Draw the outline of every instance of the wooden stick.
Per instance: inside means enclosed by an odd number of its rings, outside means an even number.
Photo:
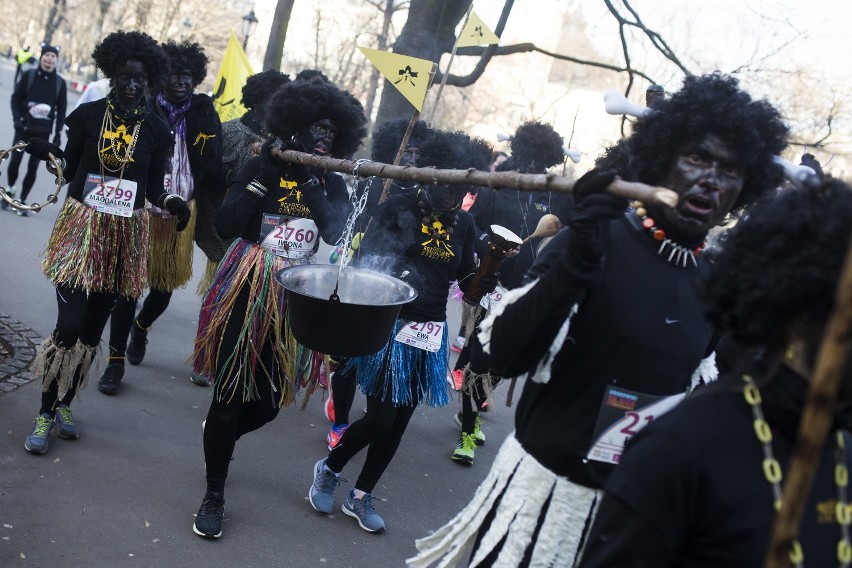
[[[766,568],[785,568],[791,565],[790,554],[792,542],[798,533],[801,520],[825,443],[832,426],[838,393],[845,365],[852,340],[852,240],[850,242],[836,291],[834,310],[826,327],[811,380],[791,459],[783,489],[782,506],[775,520],[766,563]],[[809,565],[805,556],[805,565]]]
[[[464,184],[501,189],[515,189],[525,191],[552,191],[566,193],[572,193],[575,180],[552,174],[522,174],[513,171],[487,172],[473,169],[463,170],[442,170],[434,168],[419,168],[407,166],[395,166],[378,162],[366,162],[357,167],[359,175],[376,176],[404,181],[411,181],[430,184],[457,185]],[[607,187],[607,192],[631,200],[639,200],[648,205],[653,204],[674,207],[678,201],[678,195],[670,189],[617,179]],[[355,161],[320,156],[288,150],[284,151],[274,148],[270,150],[283,161],[300,164],[319,169],[351,174],[357,164]]]

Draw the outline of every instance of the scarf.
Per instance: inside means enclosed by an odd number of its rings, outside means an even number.
[[[186,141],[187,132],[185,114],[191,108],[192,96],[187,97],[186,101],[178,106],[166,99],[160,92],[157,96],[157,102],[167,114],[166,119],[173,130],[175,143],[170,161],[170,184],[166,191],[179,195],[185,201],[191,200],[193,189],[193,182],[190,169],[188,151]],[[170,217],[168,212],[153,205],[149,207],[151,211],[164,217]]]

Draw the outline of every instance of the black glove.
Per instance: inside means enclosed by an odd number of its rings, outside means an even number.
[[[609,221],[621,217],[627,206],[626,199],[602,192],[615,179],[616,173],[611,170],[602,172],[594,168],[581,177],[574,185],[574,192],[575,205],[571,212],[568,224],[571,228],[568,249],[569,263],[578,269],[589,268],[598,264],[606,249]]]
[[[64,158],[64,154],[60,147],[47,141],[47,140],[39,138],[32,138],[25,149],[25,151],[41,160],[48,161],[49,159],[49,154],[53,154],[54,157],[60,160]]]
[[[484,275],[480,280],[480,289],[486,294],[490,294],[495,290],[501,276],[500,272],[495,272],[493,273]]]
[[[14,126],[15,130],[19,131],[23,131],[22,132],[27,130],[26,122],[23,118],[19,118],[14,120]]]
[[[267,191],[280,185],[280,179],[283,173],[284,163],[271,154],[270,150],[275,146],[279,146],[280,142],[276,137],[271,137],[263,143],[260,152],[260,167],[254,179]]]
[[[186,202],[177,195],[171,194],[165,198],[164,205],[167,211],[178,218],[178,222],[176,227],[176,231],[179,232],[183,231],[189,223],[191,216],[191,211]]]
[[[307,166],[296,163],[288,163],[289,176],[301,186],[310,183],[314,178]],[[304,153],[309,153],[298,139],[296,138],[281,143],[281,150],[292,150]]]
[[[62,142],[61,133],[60,131],[57,131],[54,135],[52,142],[55,146],[60,147],[61,147]]]

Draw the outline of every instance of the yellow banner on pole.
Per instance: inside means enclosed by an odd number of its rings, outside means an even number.
[[[232,30],[230,30],[230,37],[219,72],[216,79],[212,101],[222,123],[238,118],[248,110],[241,104],[242,89],[249,77],[254,74],[251,66],[243,49]]]
[[[464,47],[484,45],[499,44],[499,39],[481,19],[475,12],[471,12],[471,15],[464,28],[460,34],[456,43],[456,47]]]
[[[421,111],[429,84],[429,80],[433,62],[428,60],[367,48],[359,47],[360,50],[384,76],[417,110]]]

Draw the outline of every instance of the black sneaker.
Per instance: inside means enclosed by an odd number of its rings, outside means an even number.
[[[205,538],[219,538],[222,534],[222,520],[224,513],[224,504],[223,493],[208,491],[204,498],[193,525],[193,532],[198,535]]]
[[[147,330],[139,325],[138,321],[135,320],[131,328],[129,343],[125,355],[128,362],[133,365],[138,365],[143,361],[146,352],[147,338]]]
[[[108,364],[98,384],[98,390],[103,393],[109,395],[115,395],[119,390],[121,381],[125,371],[123,362],[117,361],[113,361]]]

